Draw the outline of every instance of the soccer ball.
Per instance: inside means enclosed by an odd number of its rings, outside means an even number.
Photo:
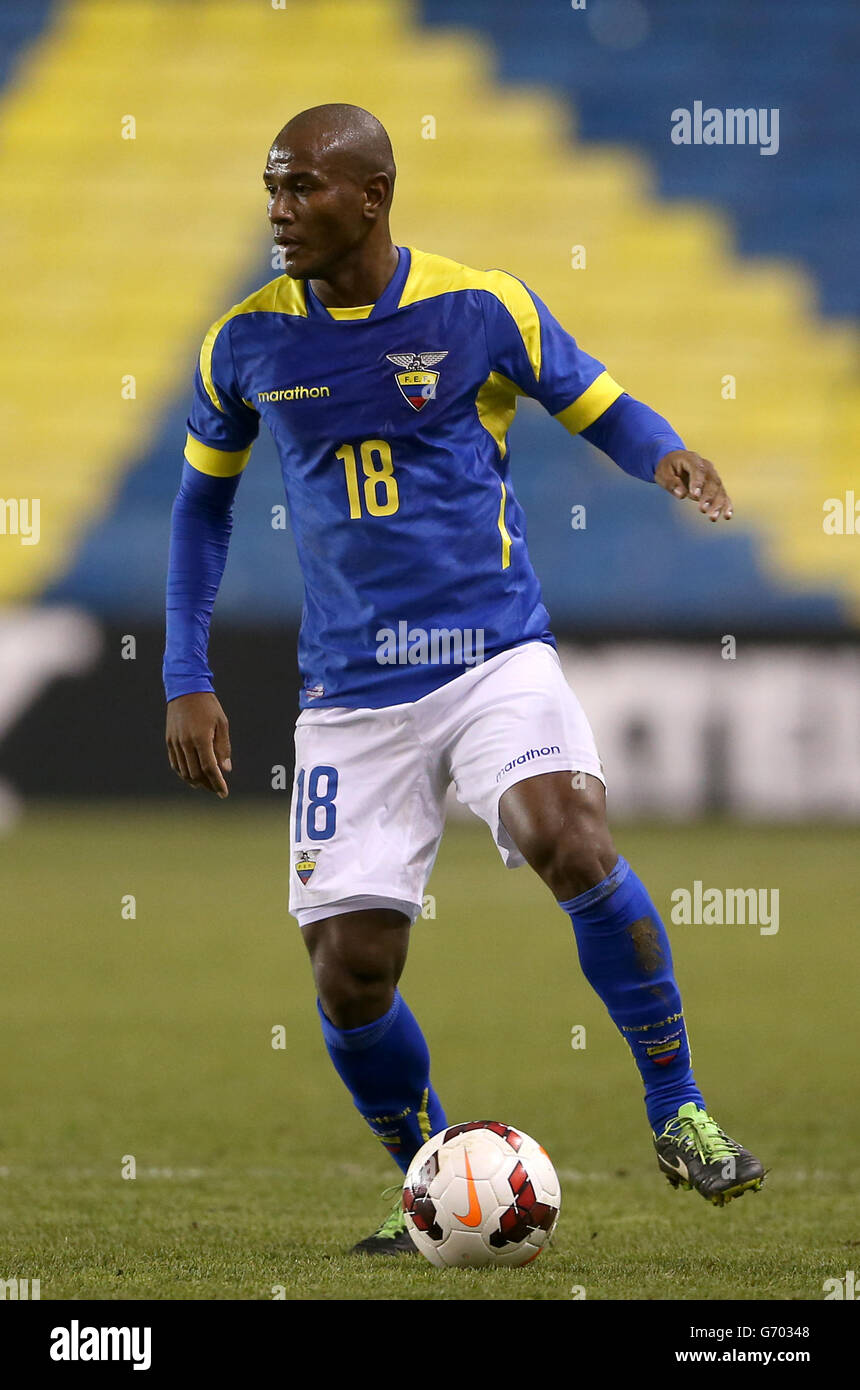
[[[561,1196],[559,1180],[546,1151],[523,1131],[495,1121],[475,1121],[452,1126],[436,1134],[415,1154],[405,1178],[401,1199],[407,1226],[418,1249],[434,1266],[520,1266],[536,1258],[557,1224]]]

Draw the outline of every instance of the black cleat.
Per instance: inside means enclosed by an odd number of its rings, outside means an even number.
[[[766,1172],[760,1160],[729,1137],[705,1111],[692,1102],[681,1106],[660,1135],[653,1136],[659,1167],[674,1188],[694,1189],[714,1205],[721,1206],[750,1190],[757,1191],[762,1187]]]
[[[399,1195],[396,1205],[377,1231],[355,1244],[352,1248],[352,1254],[394,1256],[419,1253],[407,1228]]]

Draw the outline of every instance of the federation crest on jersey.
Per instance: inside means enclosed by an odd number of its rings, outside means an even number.
[[[318,856],[318,852],[310,852],[305,850],[293,851],[296,857],[295,868],[297,874],[303,885],[307,884],[311,877],[317,864]]]
[[[430,400],[434,399],[440,373],[431,369],[449,354],[445,351],[406,352],[386,354],[387,359],[402,369],[394,375],[402,395],[416,411],[422,410]]]

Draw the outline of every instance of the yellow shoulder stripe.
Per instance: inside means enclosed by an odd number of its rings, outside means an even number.
[[[232,452],[215,449],[202,443],[189,433],[186,440],[184,455],[189,464],[199,471],[210,476],[223,477],[231,477],[241,472],[247,464],[251,451],[250,445],[246,450]]]
[[[307,317],[303,283],[283,274],[251,294],[245,300],[234,306],[211,326],[204,339],[199,360],[201,376],[208,396],[217,409],[224,412],[212,379],[212,356],[215,342],[221,330],[228,321],[241,314],[260,311],[277,312],[295,316]]]
[[[561,423],[573,434],[578,434],[600,417],[609,406],[623,394],[624,388],[614,381],[607,371],[603,371],[595,380],[575,401],[553,417]]]
[[[492,293],[509,311],[519,330],[536,379],[540,379],[541,361],[541,336],[538,312],[529,292],[517,278],[501,269],[477,270],[442,256],[409,247],[411,258],[410,269],[397,307],[401,307],[457,290],[480,289]]]

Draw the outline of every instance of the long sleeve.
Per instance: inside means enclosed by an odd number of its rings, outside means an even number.
[[[232,506],[238,483],[259,429],[259,416],[243,395],[233,359],[231,331],[235,310],[231,310],[211,327],[204,340],[196,368],[181,482],[172,513],[167,583],[166,634],[163,674],[167,701],[188,693],[213,690],[213,678],[208,662],[209,629],[215,599],[224,572],[232,527]]]
[[[597,418],[580,432],[584,438],[607,454],[624,471],[645,481],[652,482],[658,462],[668,452],[687,447],[666,419],[642,402],[624,393]]]
[[[241,474],[225,477],[210,476],[184,462],[180,487],[172,511],[167,583],[166,620],[166,641],[163,670],[165,693],[168,701],[188,693],[213,690],[213,676],[208,664],[208,641],[212,611],[226,563],[232,526],[232,504]]]

